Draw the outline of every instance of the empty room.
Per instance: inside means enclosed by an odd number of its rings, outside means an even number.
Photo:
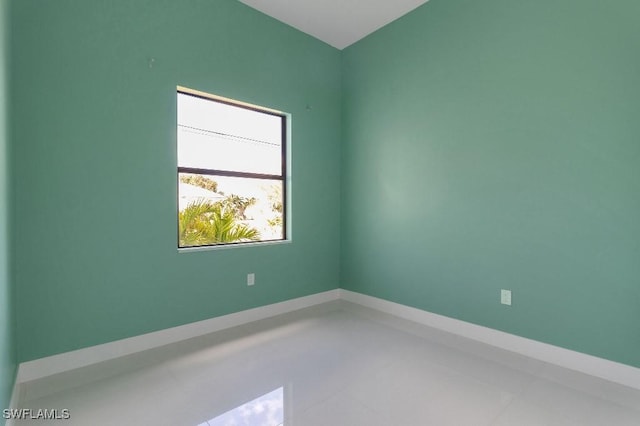
[[[638,426],[640,417],[640,1],[542,0],[535,2],[512,0],[270,0],[0,0],[0,425],[4,425],[377,426]]]

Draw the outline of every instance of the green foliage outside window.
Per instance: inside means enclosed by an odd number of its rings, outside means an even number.
[[[190,204],[179,213],[179,243],[181,247],[208,245],[234,242],[253,241],[261,239],[257,230],[241,223],[238,218],[232,203],[225,200],[213,203],[205,200],[200,200]]]
[[[183,183],[193,185],[213,192],[217,192],[218,184],[217,182],[211,179],[204,176],[198,175],[185,174],[180,176],[180,181]]]

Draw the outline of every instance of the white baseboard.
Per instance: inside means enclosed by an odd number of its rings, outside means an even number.
[[[400,304],[343,289],[336,289],[325,292],[260,307],[116,341],[21,363],[17,375],[12,404],[17,401],[20,384],[26,382],[165,345],[308,307],[339,299],[365,306],[401,318],[448,332],[558,366],[590,375],[640,390],[640,369],[630,366],[533,340]]]
[[[343,289],[339,289],[340,299],[361,305],[417,323],[445,331],[503,349],[565,368],[587,374],[640,390],[640,368],[634,367],[526,338],[459,320],[378,298]]]
[[[22,383],[124,356],[211,333],[304,308],[338,299],[340,292],[336,289],[328,291],[264,306],[192,323],[145,334],[47,357],[21,363],[17,375],[16,384]]]

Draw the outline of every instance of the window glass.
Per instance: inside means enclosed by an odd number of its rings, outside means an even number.
[[[286,214],[285,139],[286,119],[285,115],[243,104],[235,104],[191,93],[178,91],[177,109],[178,115],[177,144],[178,160],[178,242],[179,248],[262,241],[286,240]]]

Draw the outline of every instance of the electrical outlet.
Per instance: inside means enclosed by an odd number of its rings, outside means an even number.
[[[255,273],[250,273],[248,274],[247,275],[247,285],[249,286],[253,286],[255,283]]]
[[[501,289],[501,303],[505,305],[511,306],[512,302],[512,295],[510,290]]]

